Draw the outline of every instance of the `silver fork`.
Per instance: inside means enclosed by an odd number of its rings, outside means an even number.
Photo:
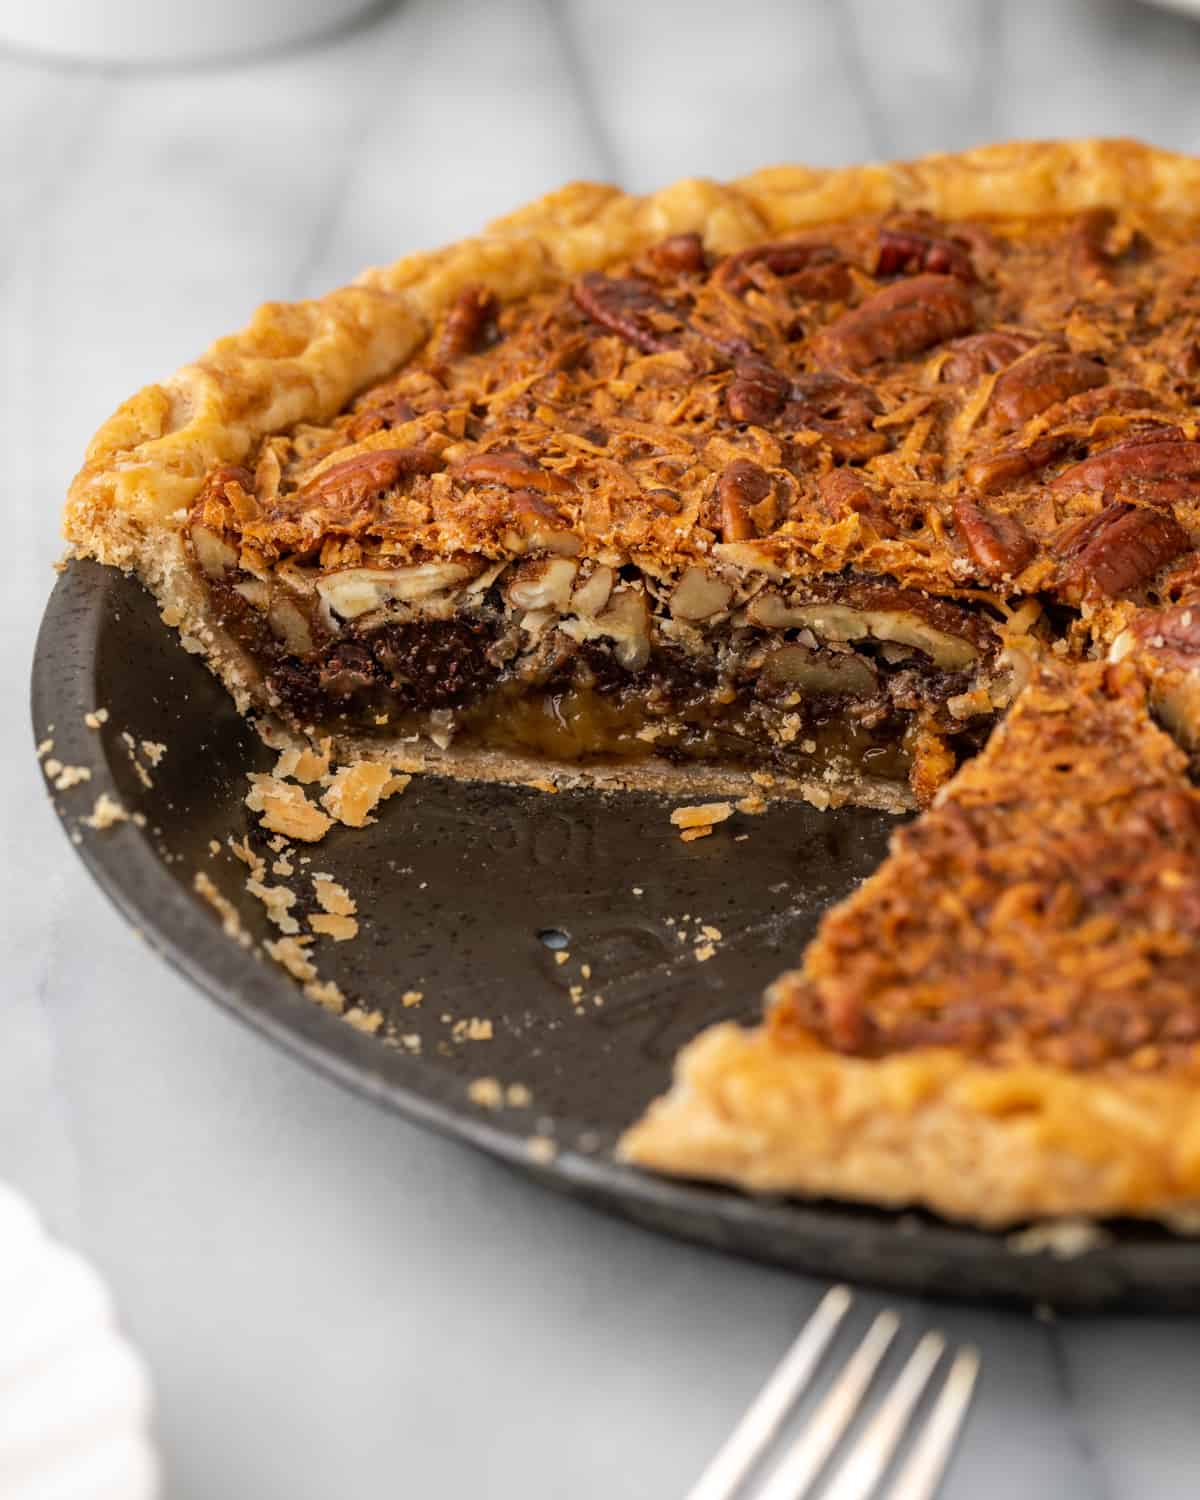
[[[798,1399],[809,1386],[853,1298],[847,1287],[837,1285],[828,1292],[786,1355],[689,1494],[686,1500],[731,1500],[769,1448]],[[901,1324],[895,1312],[886,1311],[879,1314],[818,1405],[799,1437],[794,1440],[757,1494],[757,1500],[804,1500],[835,1451],[864,1399],[879,1365]],[[910,1358],[823,1493],[823,1500],[868,1500],[876,1491],[946,1346],[942,1335],[930,1331],[919,1340]],[[937,1399],[887,1495],[887,1500],[930,1500],[935,1494],[971,1400],[979,1366],[978,1352],[968,1346],[957,1353]]]

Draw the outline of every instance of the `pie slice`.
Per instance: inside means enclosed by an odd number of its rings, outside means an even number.
[[[1043,665],[986,747],[918,819],[898,832],[882,868],[824,920],[799,969],[780,978],[768,991],[766,1023],[752,1032],[727,1024],[704,1033],[681,1054],[672,1089],[625,1135],[623,1153],[639,1165],[764,1191],[824,1195],[893,1205],[914,1204],[992,1225],[1057,1214],[1181,1216],[1200,1202],[1200,796],[1187,775],[1187,756],[1149,717],[1143,683],[1133,668]]]
[[[775,168],[726,186],[692,179],[645,198],[578,183],[443,251],[408,258],[314,302],[269,305],[195,363],[135,396],[99,431],[68,497],[65,531],[76,554],[137,572],[173,625],[273,739],[331,739],[341,764],[373,759],[469,776],[663,787],[693,796],[769,781],[772,793],[903,810],[949,796],[900,840],[888,869],[828,923],[801,976],[779,981],[765,1031],[718,1031],[688,1051],[677,1088],[626,1141],[632,1159],[765,1187],[924,1203],[988,1221],[1072,1208],[1157,1213],[1187,1199],[1194,1154],[1187,1114],[1195,892],[1188,756],[1197,757],[1200,494],[1200,162],[1126,141],[1001,145],[913,162],[833,171]]]

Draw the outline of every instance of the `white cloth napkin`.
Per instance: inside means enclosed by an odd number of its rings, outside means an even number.
[[[18,1193],[0,1183],[0,1495],[6,1500],[152,1500],[158,1493],[157,1465],[149,1439],[150,1384],[142,1361],[117,1330],[110,1295],[96,1272],[79,1256],[50,1240],[32,1209]]]

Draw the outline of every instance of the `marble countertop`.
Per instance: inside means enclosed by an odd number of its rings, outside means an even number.
[[[243,321],[260,299],[318,292],[402,251],[446,240],[572,176],[606,177],[640,190],[688,173],[733,174],[776,159],[839,163],[1020,135],[1126,133],[1200,150],[1200,26],[1123,0],[849,0],[845,3],[412,0],[322,44],[259,63],[159,72],[58,66],[0,53],[0,430],[10,574],[0,595],[4,860],[0,864],[0,1174],[31,1194],[55,1230],[97,1260],[154,1372],[169,1495],[178,1499],[316,1500],[381,1495],[657,1500],[683,1491],[822,1291],[819,1283],[664,1240],[564,1201],[335,1089],[217,1011],[151,955],[93,887],[56,826],[33,763],[24,706],[34,634],[56,554],[58,502],[92,430],[121,399]],[[1043,1322],[1026,1315],[897,1299],[912,1329],[935,1324],[983,1350],[981,1393],[945,1493],[952,1500],[1011,1495],[1155,1500],[1195,1493],[1200,1345],[1182,1319],[1102,1317]]]

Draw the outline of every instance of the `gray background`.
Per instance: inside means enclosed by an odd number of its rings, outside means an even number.
[[[856,3],[430,3],[387,7],[370,26],[270,61],[162,73],[61,67],[0,55],[0,451],[4,456],[3,690],[0,897],[0,1173],[30,1192],[57,1231],[97,1259],[153,1369],[170,1495],[189,1499],[320,1500],[334,1496],[658,1498],[681,1493],[821,1291],[819,1284],[674,1244],[565,1203],[312,1077],[214,1009],[154,959],[89,884],[50,814],[31,755],[24,707],[30,651],[56,553],[59,500],[92,430],[123,397],[244,321],[258,300],[316,293],[400,252],[455,237],[571,176],[598,176],[642,190],[687,173],[733,174],[772,161],[851,162],[1015,136],[1130,132],[1184,150],[1200,146],[1200,27],[1133,4],[1043,0]],[[949,1496],[1169,1497],[1195,1493],[1200,1347],[1184,1320],[1106,1318],[1044,1324],[1026,1316],[910,1302],[902,1306],[912,1329],[934,1323],[983,1347],[985,1383],[949,1484]]]

